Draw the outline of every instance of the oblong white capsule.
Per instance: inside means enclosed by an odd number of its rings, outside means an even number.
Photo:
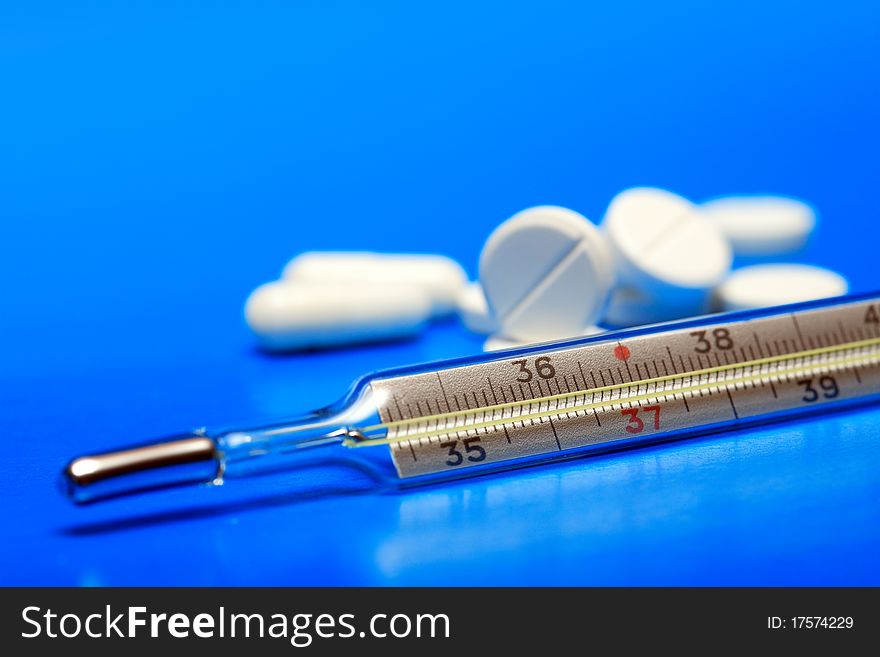
[[[282,280],[265,284],[254,290],[246,302],[245,315],[247,323],[264,347],[271,350],[295,350],[326,347],[384,340],[414,335],[422,330],[431,315],[432,306],[430,296],[421,287],[403,285],[307,283]]]
[[[729,311],[768,307],[832,297],[846,294],[848,290],[848,282],[843,276],[824,268],[800,264],[764,264],[745,267],[734,271],[714,292],[714,303],[719,310]]]
[[[805,202],[793,198],[773,196],[732,196],[707,201],[700,206],[701,213],[710,221],[716,224],[727,237],[737,255],[748,256],[766,256],[786,254],[799,250],[805,245],[816,224],[816,214],[813,208]]]
[[[467,283],[467,276],[461,265],[446,256],[427,254],[398,254],[367,252],[303,252],[291,260],[285,268],[282,275],[284,279],[302,282],[402,285],[423,287],[432,302],[432,314],[439,317],[454,312],[456,298],[459,292]]]

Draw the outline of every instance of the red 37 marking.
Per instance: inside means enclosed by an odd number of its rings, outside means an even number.
[[[657,405],[653,405],[640,408],[635,408],[621,409],[621,414],[625,417],[629,417],[628,423],[624,426],[626,431],[633,434],[642,432],[645,428],[645,424],[643,420],[639,415],[639,411],[645,411],[649,413],[653,413],[653,428],[656,430],[660,429],[661,406]]]

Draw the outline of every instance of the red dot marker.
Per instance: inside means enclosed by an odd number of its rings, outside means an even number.
[[[614,356],[619,360],[625,361],[631,356],[631,352],[625,345],[619,345],[614,348]]]

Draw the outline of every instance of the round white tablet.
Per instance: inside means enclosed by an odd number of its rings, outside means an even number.
[[[613,291],[603,317],[602,323],[611,327],[618,328],[637,326],[702,315],[709,312],[709,294],[689,296],[677,303],[663,303],[642,291],[634,288],[620,287]]]
[[[364,252],[306,252],[292,259],[284,269],[282,278],[302,282],[401,285],[420,286],[430,295],[434,316],[446,315],[454,310],[457,295],[467,282],[467,277],[462,267],[455,261],[445,256],[426,254],[395,254]]]
[[[382,340],[412,335],[422,330],[431,314],[431,297],[419,286],[344,283],[343,284],[309,283],[281,280],[260,286],[252,292],[245,305],[245,316],[248,324],[265,348],[275,350],[291,350],[334,346]]]
[[[715,290],[715,300],[719,309],[727,311],[767,307],[844,295],[848,290],[847,280],[835,272],[822,268],[799,264],[767,264],[750,266],[735,271]]]
[[[514,339],[540,341],[579,333],[582,327],[596,323],[614,281],[613,265],[604,240],[596,226],[575,211],[553,206],[541,206],[522,211],[499,226],[490,236],[482,251],[479,266],[480,281],[501,333]]]
[[[491,313],[481,285],[477,281],[469,284],[461,290],[456,299],[456,306],[458,315],[464,326],[473,332],[481,334],[489,334],[494,332],[497,327],[495,319]]]
[[[770,196],[736,196],[715,199],[702,204],[700,208],[704,216],[719,227],[727,237],[737,255],[750,256],[764,256],[785,254],[796,251],[804,246],[816,223],[816,215],[812,206],[793,198]]]
[[[646,291],[660,303],[682,303],[689,297],[700,297],[722,280],[729,270],[732,262],[732,249],[716,224],[705,219],[698,211],[695,205],[673,193],[653,188],[633,188],[618,194],[611,202],[602,223],[602,227],[614,255],[620,284]]]
[[[557,338],[550,338],[540,341],[525,341],[509,338],[502,335],[495,335],[488,337],[484,344],[483,350],[487,352],[526,346],[530,344],[537,344],[541,342],[570,339],[578,337],[584,337],[606,332],[606,329],[596,326],[590,326],[583,330],[579,335],[571,336],[561,336]]]

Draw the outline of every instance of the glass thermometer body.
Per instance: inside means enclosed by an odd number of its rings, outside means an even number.
[[[170,485],[194,482],[221,482],[228,478],[296,465],[313,458],[342,456],[370,470],[378,479],[403,486],[459,477],[678,438],[875,400],[880,396],[880,292],[753,311],[710,316],[602,334],[596,336],[378,372],[358,380],[343,401],[304,417],[252,428],[209,433],[202,430],[150,444],[74,459],[63,472],[67,491],[75,501],[84,502]]]

